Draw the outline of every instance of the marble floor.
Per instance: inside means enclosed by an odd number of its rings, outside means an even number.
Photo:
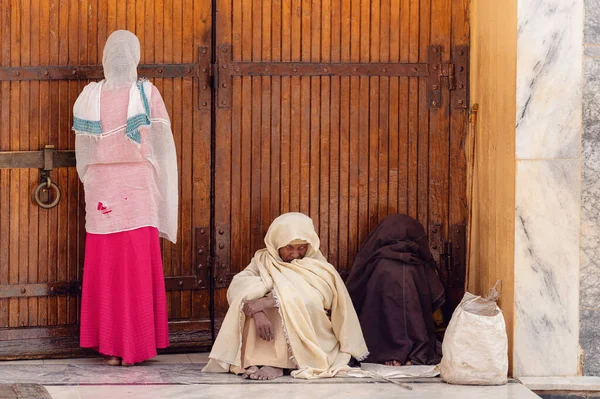
[[[254,383],[256,384],[202,385],[185,386],[177,385],[151,386],[54,386],[46,387],[53,399],[98,399],[102,398],[119,399],[141,398],[148,399],[176,398],[180,399],[213,398],[245,398],[278,399],[283,397],[290,399],[321,398],[325,399],[346,398],[375,398],[379,399],[396,398],[445,399],[531,399],[539,397],[521,385],[514,383],[498,387],[466,387],[452,386],[440,383],[429,383],[411,384],[414,390],[407,390],[392,384],[272,384]]]
[[[516,381],[500,387],[477,387],[453,386],[442,383],[439,378],[412,378],[397,380],[413,389],[411,390],[399,385],[369,378],[339,378],[311,381],[297,380],[288,376],[274,381],[260,382],[249,381],[230,374],[204,374],[200,372],[207,360],[207,353],[189,353],[191,354],[160,355],[139,366],[128,368],[104,366],[101,358],[37,360],[31,361],[0,362],[0,381],[5,383],[40,384],[45,386],[53,399],[113,399],[136,398],[152,399],[173,398],[189,399],[200,398],[256,398],[266,399],[283,397],[287,399],[304,398],[387,398],[486,399],[539,398],[534,393]]]

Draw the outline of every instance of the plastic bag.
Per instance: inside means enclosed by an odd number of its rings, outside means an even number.
[[[507,383],[508,361],[508,344],[505,321],[501,310],[496,303],[499,295],[496,289],[498,282],[486,297],[476,296],[467,292],[454,313],[447,328],[442,346],[443,356],[440,367],[442,381],[452,384],[467,385],[501,385]]]

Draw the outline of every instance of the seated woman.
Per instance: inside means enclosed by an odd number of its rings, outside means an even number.
[[[427,237],[424,229],[418,221],[406,215],[395,214],[387,217],[372,231],[358,253],[347,281],[347,287],[358,315],[364,336],[370,351],[368,362],[397,366],[402,365],[428,365],[439,364],[440,358],[436,351],[436,335],[433,317],[433,312],[445,303],[444,290],[436,271],[437,265],[430,252]]]
[[[294,378],[315,378],[334,377],[338,372],[350,370],[348,364],[352,357],[362,361],[368,354],[356,313],[344,284],[334,267],[328,263],[319,250],[320,242],[310,218],[300,213],[287,213],[274,220],[265,237],[266,248],[256,252],[249,266],[234,277],[227,293],[230,306],[203,372],[232,372],[254,380],[272,379],[283,375],[284,369],[289,369]]]

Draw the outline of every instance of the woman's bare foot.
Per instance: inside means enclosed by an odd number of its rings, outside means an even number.
[[[402,365],[401,362],[398,361],[394,359],[395,360],[386,361],[385,364],[387,366],[400,366]]]
[[[104,360],[104,364],[106,365],[113,366],[120,366],[121,364],[121,360],[119,357],[113,356],[105,356]]]
[[[263,366],[260,370],[250,375],[250,379],[257,380],[271,380],[283,376],[283,368],[278,368],[267,366]]]
[[[402,366],[402,363],[394,359],[395,360],[386,361],[385,364],[387,366]],[[412,365],[412,362],[408,361],[403,365],[408,366]]]
[[[246,379],[250,378],[250,376],[258,371],[260,369],[256,366],[251,366],[247,368],[242,376],[242,378]]]
[[[131,367],[134,366],[135,363],[129,363],[122,361],[121,364],[121,366],[127,367]]]

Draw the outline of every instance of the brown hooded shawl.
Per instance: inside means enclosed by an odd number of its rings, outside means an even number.
[[[429,365],[438,363],[440,359],[436,353],[435,328],[432,316],[434,311],[445,303],[444,290],[436,271],[437,265],[431,254],[425,230],[419,222],[406,215],[395,214],[387,217],[371,232],[358,253],[347,281],[347,287],[356,310],[370,354],[367,361],[373,363],[382,363],[389,360],[397,360],[403,363],[410,361],[414,364]]]

